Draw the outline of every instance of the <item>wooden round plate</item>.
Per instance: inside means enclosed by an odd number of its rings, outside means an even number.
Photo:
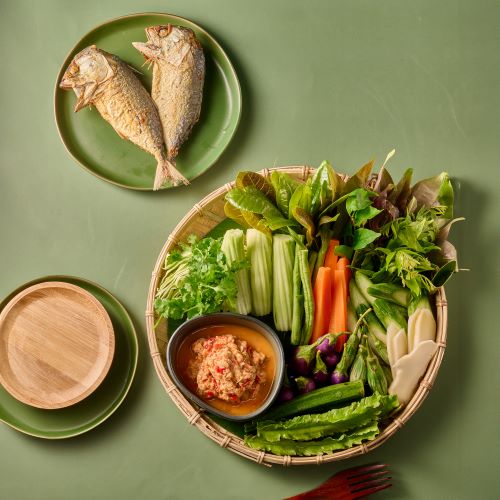
[[[22,402],[38,408],[49,409],[63,408],[77,403],[93,392],[106,376],[113,358],[115,342],[113,328],[109,315],[99,301],[92,295],[80,287],[65,282],[45,282],[29,287],[17,295],[9,302],[0,315],[0,382],[11,395]]]

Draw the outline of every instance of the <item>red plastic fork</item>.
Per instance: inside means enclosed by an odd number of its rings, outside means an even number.
[[[372,464],[374,465],[361,466],[347,469],[336,474],[328,479],[322,484],[316,488],[307,492],[285,499],[286,500],[351,500],[361,498],[385,489],[391,487],[389,471],[387,464]]]

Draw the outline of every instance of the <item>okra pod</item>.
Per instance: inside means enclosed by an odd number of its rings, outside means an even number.
[[[368,384],[374,393],[378,393],[382,395],[387,394],[387,381],[383,370],[377,357],[369,347],[368,352],[366,359],[367,373],[367,378]]]

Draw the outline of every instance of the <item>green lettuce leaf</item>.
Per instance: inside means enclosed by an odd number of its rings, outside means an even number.
[[[331,165],[327,161],[323,161],[320,166],[316,170],[312,178],[311,185],[312,198],[311,201],[311,213],[314,217],[319,211],[321,211],[334,201],[337,189],[337,177]]]
[[[237,188],[244,189],[251,186],[260,191],[268,198],[274,203],[276,200],[276,195],[274,187],[267,181],[265,177],[255,172],[247,171],[242,171],[238,173],[235,184]]]
[[[312,441],[304,441],[282,440],[278,442],[271,442],[257,436],[244,436],[245,444],[251,448],[269,452],[276,455],[305,456],[311,456],[328,453],[352,447],[360,444],[365,441],[372,441],[379,433],[379,429],[376,421],[372,421],[367,425],[339,435],[335,437],[328,437],[320,440]]]
[[[271,174],[270,180],[275,192],[277,208],[287,217],[289,213],[289,206],[290,200],[295,190],[302,184],[289,175],[285,173],[274,170]]]
[[[374,394],[350,405],[342,408],[331,410],[321,414],[303,415],[279,422],[265,421],[257,423],[257,436],[271,442],[279,441],[283,439],[300,440],[310,440],[348,431],[368,424],[375,419],[383,417],[400,406],[395,395],[385,396]]]

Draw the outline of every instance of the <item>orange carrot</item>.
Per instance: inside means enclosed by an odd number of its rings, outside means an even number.
[[[310,343],[314,342],[323,335],[328,333],[328,329],[331,315],[332,297],[332,278],[331,269],[327,267],[320,267],[317,274],[314,284],[313,293],[315,305],[314,312],[313,332],[311,336]]]
[[[333,285],[333,292],[331,313],[329,327],[329,333],[340,333],[346,331],[347,305],[347,284],[344,270],[335,270],[333,274],[334,278]]]
[[[348,285],[350,280],[351,274],[350,268],[348,267],[350,263],[349,261],[346,257],[342,257],[338,259],[337,264],[337,269],[341,270],[345,270],[344,271],[346,275],[347,292],[348,294],[349,287]]]
[[[332,271],[333,272],[336,268],[337,266],[338,256],[334,254],[335,247],[339,245],[339,241],[334,239],[332,239],[329,243],[328,249],[325,256],[324,266],[326,267],[330,267]],[[332,275],[333,278],[333,273]]]

